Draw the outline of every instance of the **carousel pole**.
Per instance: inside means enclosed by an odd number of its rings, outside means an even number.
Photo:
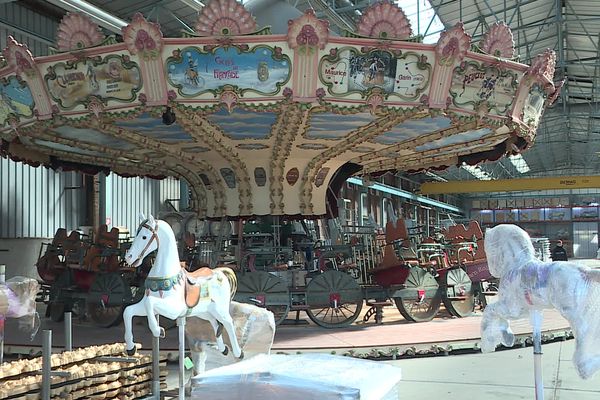
[[[179,400],[185,400],[185,382],[184,378],[185,372],[185,333],[186,317],[179,317],[177,320],[178,329],[179,337]]]
[[[160,366],[159,362],[160,354],[159,337],[152,336],[152,397],[157,400],[160,400]],[[159,315],[156,315],[157,323],[160,322]]]
[[[535,394],[535,400],[544,400],[544,388],[543,381],[542,360],[541,337],[542,314],[542,310],[533,310],[531,313],[531,322],[533,329],[533,341],[534,363]]]

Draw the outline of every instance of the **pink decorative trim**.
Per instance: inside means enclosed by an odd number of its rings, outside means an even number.
[[[232,110],[238,102],[238,98],[236,94],[230,91],[225,91],[221,94],[220,98],[220,102],[224,104],[225,104],[226,108],[230,114]]]
[[[231,36],[249,34],[257,31],[257,25],[253,16],[245,9],[243,5],[234,0],[211,0],[202,10],[199,15],[195,27],[196,33],[203,36]]]
[[[556,57],[556,53],[552,49],[547,49],[541,54],[536,56],[533,61],[531,65],[528,69],[526,73],[531,76],[542,79],[543,78],[551,82],[553,78],[555,71]]]
[[[438,64],[442,66],[451,66],[458,62],[462,61],[470,47],[470,43],[471,37],[465,32],[463,23],[459,22],[451,29],[442,33],[438,42],[435,48],[438,60]]]
[[[496,57],[509,58],[513,58],[515,54],[515,45],[512,33],[509,27],[503,22],[495,22],[484,36],[480,44],[480,48],[483,52]]]
[[[57,33],[57,47],[59,51],[66,51],[79,50],[101,44],[105,37],[100,29],[87,15],[78,13],[68,13],[61,21]]]
[[[395,4],[387,1],[384,1],[374,4],[367,8],[358,23],[357,28],[357,33],[362,36],[384,39],[390,39],[405,40],[409,38],[412,34],[411,26],[409,21],[402,9]]]
[[[328,26],[329,28],[329,21],[317,19],[313,9],[307,9],[303,15],[294,20],[288,20],[288,30],[287,41],[290,48],[294,49],[303,47],[310,48],[318,47],[320,49],[324,49],[329,37]]]
[[[566,80],[564,79],[559,82],[555,84],[555,89],[552,93],[548,98],[546,102],[546,107],[553,105],[558,98]]]
[[[377,108],[382,107],[384,104],[384,99],[380,92],[376,92],[374,93],[368,97],[365,103],[366,104],[368,105],[370,109],[370,114],[375,115]]]
[[[87,107],[89,111],[90,112],[94,114],[97,119],[103,111],[104,110],[104,106],[101,101],[97,98],[93,96]]]
[[[129,51],[133,56],[137,54],[146,59],[156,59],[160,54],[163,44],[163,38],[162,33],[158,24],[147,21],[141,13],[136,13],[131,23],[122,29],[123,39],[126,44]]]
[[[3,51],[3,54],[9,66],[11,66],[18,75],[24,73],[28,75],[35,73],[35,62],[31,53],[26,45],[18,43],[12,36],[9,36],[7,46]]]

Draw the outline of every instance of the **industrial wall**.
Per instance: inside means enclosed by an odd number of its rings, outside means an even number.
[[[0,238],[45,238],[53,236],[57,228],[62,227],[69,229],[75,229],[81,224],[85,216],[84,192],[82,188],[82,175],[72,172],[57,172],[43,167],[33,168],[21,163],[17,163],[0,157]]]
[[[8,2],[0,2],[0,47],[6,47],[9,35],[14,37],[18,42],[27,44],[30,50],[34,56],[48,55],[48,46],[54,46],[54,39],[58,26],[58,21],[45,15],[34,12],[26,7],[20,1]]]
[[[139,224],[139,214],[158,216],[160,212],[172,210],[169,203],[177,208],[180,195],[180,184],[178,180],[171,178],[159,180],[136,178],[124,178],[111,173],[106,179],[106,220],[113,226],[126,227],[133,235]]]

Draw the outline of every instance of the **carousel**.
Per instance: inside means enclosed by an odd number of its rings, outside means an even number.
[[[305,219],[336,215],[336,195],[349,177],[370,178],[386,171],[438,170],[466,163],[470,165],[519,153],[532,145],[542,113],[558,96],[562,85],[553,83],[556,56],[550,49],[534,58],[531,66],[517,62],[512,33],[504,23],[493,24],[480,42],[474,43],[460,23],[442,33],[437,44],[425,44],[414,34],[403,10],[388,2],[376,3],[364,11],[356,30],[337,37],[330,33],[327,21],[317,18],[311,10],[288,22],[287,34],[271,34],[270,27],[259,27],[250,13],[234,0],[211,0],[199,13],[194,32],[175,39],[163,37],[160,27],[137,13],[119,38],[107,37],[86,15],[69,13],[59,25],[56,47],[49,56],[34,58],[26,46],[9,37],[0,59],[0,154],[13,160],[57,170],[74,170],[92,174],[112,172],[123,176],[176,177],[187,182],[194,221],[240,219],[263,216]],[[338,308],[349,288],[339,285],[359,286],[348,274],[323,271],[322,280],[330,279],[328,293],[318,293],[328,308]],[[291,293],[283,286],[270,298],[287,297],[274,302],[288,312]],[[407,314],[410,320],[429,320],[438,310],[425,309],[425,314]],[[253,302],[266,302],[264,293],[260,296],[250,290]],[[465,294],[454,294],[449,303],[465,301]],[[417,273],[438,290],[435,278]],[[428,290],[414,290],[424,300]],[[359,291],[355,299],[362,305],[364,296]],[[260,276],[269,281],[274,276],[265,272]],[[399,239],[390,235],[388,246]],[[241,350],[234,344],[236,357]]]
[[[68,14],[59,26],[57,47],[50,56],[33,58],[27,47],[9,37],[0,62],[0,133],[2,155],[36,166],[93,173],[110,171],[125,176],[175,176],[189,183],[192,209],[202,218],[239,217],[257,215],[295,215],[303,218],[328,214],[328,192],[336,193],[349,176],[366,176],[390,170],[442,169],[451,165],[472,164],[521,152],[532,144],[542,112],[559,95],[554,82],[555,54],[550,50],[536,57],[530,67],[516,62],[512,35],[506,24],[494,24],[480,42],[475,44],[460,23],[443,33],[437,44],[420,44],[402,10],[389,3],[377,3],[365,11],[356,31],[343,37],[330,35],[327,21],[318,19],[311,11],[289,22],[287,35],[271,35],[268,27],[260,28],[242,5],[232,0],[214,0],[199,14],[194,35],[178,38],[163,38],[160,27],[137,13],[120,38],[106,37],[85,15]]]

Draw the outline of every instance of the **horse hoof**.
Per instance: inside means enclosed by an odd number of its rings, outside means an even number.
[[[243,349],[240,353],[240,356],[237,358],[240,360],[244,359],[244,354]]]
[[[135,355],[137,350],[135,346],[131,349],[126,349],[126,353],[128,356],[132,356]]]
[[[166,333],[164,328],[162,327],[160,327],[159,334],[159,338],[164,339],[166,337]]]
[[[217,338],[221,336],[222,334],[223,328],[223,324],[219,322],[218,323],[218,327],[216,332],[216,336]]]
[[[228,347],[226,345],[225,348],[222,353],[224,356],[227,356],[229,351]]]

